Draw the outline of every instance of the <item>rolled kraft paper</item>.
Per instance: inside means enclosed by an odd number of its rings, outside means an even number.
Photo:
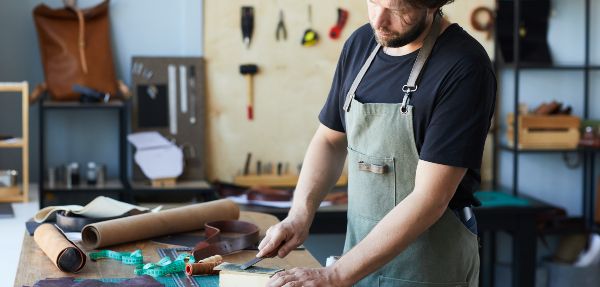
[[[85,253],[65,237],[66,236],[52,224],[41,224],[35,231],[34,236],[34,240],[42,250],[61,271],[75,273],[81,270],[84,266],[86,261],[86,257]]]
[[[226,199],[214,201],[165,210],[160,212],[141,214],[87,225],[83,228],[82,233],[83,246],[87,249],[96,249],[108,246],[140,240],[148,239],[160,236],[203,229],[206,222],[225,220],[235,220],[239,218],[239,208],[233,201]]]

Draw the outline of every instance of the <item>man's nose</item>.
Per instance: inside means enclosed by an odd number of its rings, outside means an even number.
[[[375,16],[373,20],[373,24],[374,28],[378,30],[382,28],[385,28],[389,23],[389,17],[388,13],[385,12],[385,9],[378,7],[375,11]]]

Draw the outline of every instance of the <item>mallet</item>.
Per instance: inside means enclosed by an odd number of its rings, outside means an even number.
[[[248,84],[248,105],[247,107],[248,119],[251,120],[253,119],[253,100],[254,96],[253,95],[254,91],[253,84],[253,77],[257,72],[258,74],[258,69],[257,65],[253,64],[246,64],[240,66],[240,73],[246,77]]]

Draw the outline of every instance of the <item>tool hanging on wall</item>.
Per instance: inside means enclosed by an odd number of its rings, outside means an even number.
[[[331,39],[338,39],[341,35],[343,28],[344,28],[348,18],[349,14],[347,10],[340,8],[337,9],[338,13],[338,17],[336,25],[333,26],[330,30],[330,31],[329,35]]]
[[[253,32],[254,24],[254,8],[250,6],[243,6],[241,9],[241,25],[243,41],[246,46],[247,50],[249,48],[251,41]]]
[[[258,69],[257,65],[253,64],[247,64],[245,65],[241,65],[240,68],[240,73],[246,77],[248,85],[247,87],[248,103],[247,108],[247,112],[248,120],[253,120],[253,110],[254,94],[253,81],[253,77],[257,72],[258,74]]]
[[[287,31],[284,20],[284,15],[283,10],[280,10],[279,19],[276,30],[276,40],[279,41],[281,40],[279,39],[286,40],[287,40]]]
[[[319,39],[319,35],[316,31],[312,29],[312,6],[310,5],[309,4],[308,9],[309,28],[305,30],[302,40],[302,45],[306,47],[310,47],[313,46],[318,43]]]
[[[190,67],[189,65],[189,76],[188,80],[189,88],[189,102],[190,116],[189,118],[190,124],[194,125],[196,122],[196,77],[195,66],[191,65]]]

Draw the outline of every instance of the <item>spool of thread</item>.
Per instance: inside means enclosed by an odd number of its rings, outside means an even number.
[[[185,271],[187,275],[214,275],[219,274],[219,270],[214,270],[215,267],[221,264],[222,263],[212,262],[204,263],[206,262],[201,262],[199,263],[190,263],[186,264]]]
[[[214,255],[198,261],[198,263],[214,263],[218,262],[219,264],[223,262],[223,259],[221,255]]]
[[[186,266],[185,271],[187,275],[214,275],[219,274],[219,270],[214,270],[215,267],[223,263],[223,258],[219,255],[216,255],[209,257],[199,261],[198,263],[187,263]]]

